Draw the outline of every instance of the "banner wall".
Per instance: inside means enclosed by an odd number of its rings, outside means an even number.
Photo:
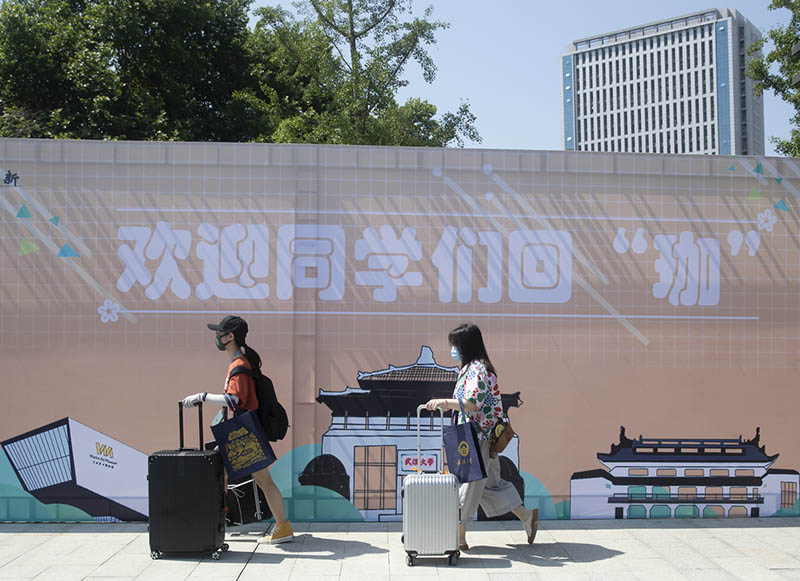
[[[5,440],[68,416],[143,452],[178,447],[176,401],[197,391],[221,392],[228,363],[205,324],[236,313],[249,323],[248,343],[259,352],[291,419],[288,437],[277,445],[276,477],[298,518],[393,520],[402,513],[399,486],[409,462],[416,463],[416,420],[410,410],[455,381],[446,334],[463,321],[480,325],[518,439],[507,449],[504,469],[530,505],[539,505],[548,518],[768,515],[796,511],[800,449],[793,420],[797,408],[800,251],[798,224],[800,160],[780,158],[288,145],[4,140],[0,142],[0,354],[6,411],[0,435]],[[438,463],[438,426],[426,418],[422,462]],[[188,414],[187,442],[194,443],[197,429]]]

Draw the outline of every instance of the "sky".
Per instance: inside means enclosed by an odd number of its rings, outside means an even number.
[[[561,58],[573,40],[711,8],[735,8],[764,34],[773,26],[790,22],[790,13],[787,9],[768,10],[769,0],[739,0],[716,5],[686,0],[655,1],[651,0],[580,0],[558,1],[526,0],[439,0],[428,2],[414,0],[414,13],[420,16],[428,4],[434,7],[432,18],[450,23],[450,28],[437,33],[437,44],[428,50],[438,69],[436,80],[430,85],[423,80],[419,66],[413,63],[406,68],[405,77],[410,83],[397,94],[399,103],[411,97],[423,98],[437,106],[440,112],[456,110],[462,101],[467,101],[477,118],[476,125],[483,143],[468,143],[467,147],[499,149],[561,150]],[[770,92],[764,92],[764,106],[766,155],[776,155],[770,136],[789,137],[793,108]],[[252,7],[279,4],[291,9],[290,1],[256,0]]]

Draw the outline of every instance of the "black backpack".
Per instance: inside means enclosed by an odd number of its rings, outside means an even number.
[[[244,373],[254,378],[255,391],[258,402],[258,408],[255,413],[259,420],[270,441],[279,441],[285,437],[289,424],[286,411],[277,399],[273,383],[270,378],[263,374],[258,370],[251,370],[244,366],[237,366],[230,372],[229,379],[238,374]]]

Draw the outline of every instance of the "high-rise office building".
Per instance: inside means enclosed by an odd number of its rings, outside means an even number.
[[[761,37],[757,28],[735,10],[712,9],[574,41],[562,59],[563,147],[568,150],[664,153],[764,155],[763,100],[753,92],[753,81],[744,74],[750,59],[746,50]]]

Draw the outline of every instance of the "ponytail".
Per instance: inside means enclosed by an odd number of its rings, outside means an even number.
[[[250,365],[253,370],[260,370],[262,364],[261,359],[258,353],[251,347],[243,343],[241,346],[241,350],[242,350]]]

